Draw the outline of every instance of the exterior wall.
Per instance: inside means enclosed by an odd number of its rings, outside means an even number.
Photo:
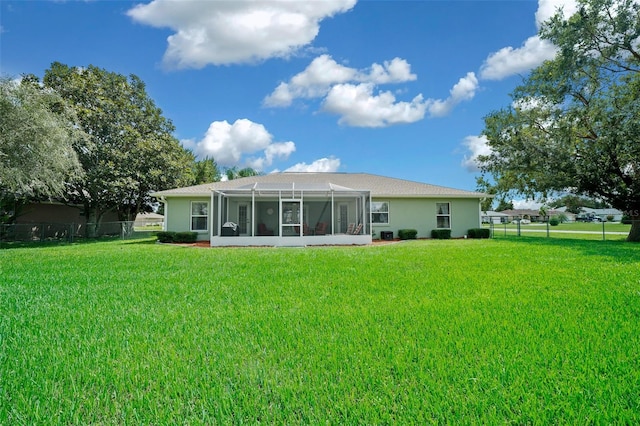
[[[446,202],[450,203],[451,224],[452,238],[460,238],[467,234],[468,229],[480,227],[480,216],[479,199],[436,198],[430,199],[390,198],[373,198],[372,201],[389,201],[389,225],[372,224],[373,229],[379,239],[381,231],[392,231],[397,238],[399,229],[417,229],[417,238],[430,238],[432,229],[436,229],[436,203]],[[165,207],[165,225],[167,231],[190,231],[191,201],[205,201],[211,204],[211,199],[207,197],[184,198],[180,197],[171,197]],[[209,240],[213,222],[217,218],[216,207],[209,205],[209,222],[208,231],[198,233],[198,240]],[[237,204],[233,200],[229,205],[229,220],[233,221],[237,220]],[[355,203],[349,205],[349,220],[356,223],[360,221],[356,216]],[[273,205],[275,212],[272,216],[277,221],[277,202]],[[277,222],[275,222],[269,228],[277,229]],[[327,210],[326,214],[331,214]]]
[[[86,225],[86,218],[82,213],[82,208],[63,204],[49,203],[33,203],[26,206],[22,209],[22,213],[18,217],[16,223],[20,224],[31,223],[57,223]],[[118,222],[118,217],[116,212],[109,212],[104,214],[101,222]]]
[[[175,232],[187,232],[191,231],[191,201],[205,202],[209,202],[209,212],[208,229],[205,231],[198,232],[198,240],[209,240],[211,230],[213,214],[214,211],[211,205],[211,199],[208,197],[198,197],[190,198],[177,197],[169,199],[165,206],[165,230]]]
[[[430,199],[417,199],[379,198],[375,197],[371,201],[384,201],[389,202],[389,225],[371,224],[379,239],[381,231],[392,231],[395,238],[398,238],[398,229],[414,229],[418,231],[417,238],[430,238],[432,229],[436,229],[436,203],[450,202],[451,226],[451,238],[460,238],[467,234],[468,229],[480,227],[480,218],[479,199],[436,198]]]

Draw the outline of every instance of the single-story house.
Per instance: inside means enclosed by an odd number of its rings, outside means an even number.
[[[450,229],[452,237],[463,237],[468,229],[480,227],[480,202],[487,194],[461,190],[364,173],[303,173],[283,172],[162,191],[151,194],[164,204],[164,230],[169,231],[197,231],[199,240],[209,240],[212,246],[293,246],[339,244],[370,244],[374,235],[378,238],[395,238],[399,229],[416,229],[418,238],[429,237],[433,229]]]
[[[152,212],[147,212],[145,213],[138,213],[135,219],[134,223],[134,227],[141,227],[157,225],[160,226],[164,223],[164,216],[160,214]]]
[[[481,213],[482,223],[492,223],[497,224],[504,223],[508,222],[509,216],[505,213],[494,211],[482,211]]]
[[[585,207],[582,207],[579,217],[593,218],[599,218],[597,219],[604,222],[608,220],[608,217],[613,217],[612,221],[618,222],[622,220],[623,212],[617,209],[611,208],[597,209]]]

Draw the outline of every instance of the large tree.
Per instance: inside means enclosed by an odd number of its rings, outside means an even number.
[[[85,142],[75,148],[85,173],[84,177],[71,182],[70,195],[74,202],[83,205],[88,222],[98,224],[107,211],[117,211],[121,220],[132,220],[138,212],[151,210],[152,201],[149,192],[191,184],[193,178],[192,171],[193,155],[182,147],[173,135],[174,127],[146,92],[144,83],[135,74],[128,77],[90,65],[85,68],[69,66],[55,62],[45,73],[43,81],[45,87],[55,90],[74,108],[77,116],[77,124],[88,136]]]
[[[5,216],[4,211],[15,211],[15,202],[36,197],[61,197],[66,193],[66,181],[81,177],[82,171],[73,147],[83,139],[83,133],[73,126],[74,119],[72,113],[57,94],[50,90],[46,90],[28,80],[21,82],[7,78],[0,78],[0,215],[6,219],[13,215]]]
[[[530,75],[514,92],[512,106],[486,116],[484,133],[492,154],[480,157],[484,185],[495,187],[499,193],[519,194],[534,198],[545,199],[554,193],[567,192],[582,194],[599,199],[627,213],[634,221],[627,241],[640,241],[640,6],[636,0],[578,0],[579,12],[566,19],[559,13],[542,25],[540,36],[559,47],[556,57],[533,70]]]

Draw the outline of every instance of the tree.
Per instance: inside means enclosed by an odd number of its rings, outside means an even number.
[[[622,211],[628,212],[634,221],[627,240],[640,242],[640,99],[640,5],[634,0],[578,0],[579,12],[565,20],[559,13],[542,25],[540,36],[559,47],[556,57],[535,69],[513,93],[514,102],[510,107],[492,113],[485,118],[484,134],[492,153],[480,157],[483,185],[494,187],[501,194],[518,194],[543,200],[556,193],[567,192],[578,193],[599,199]]]
[[[239,178],[261,175],[259,174],[261,173],[252,168],[248,167],[238,170],[236,166],[229,168],[228,167],[225,171],[228,180],[233,180]]]
[[[609,207],[606,203],[593,199],[579,196],[571,194],[567,194],[550,202],[549,206],[553,208],[566,207],[566,210],[571,213],[577,214],[581,213],[581,207],[595,208],[605,208]]]
[[[498,205],[496,209],[498,212],[506,210],[512,210],[514,209],[513,202],[511,201],[507,201],[505,197],[501,198]]]
[[[15,218],[15,202],[32,197],[50,197],[63,196],[66,190],[66,183],[69,179],[81,177],[81,168],[73,148],[74,144],[82,140],[84,134],[73,127],[73,114],[65,106],[61,98],[54,92],[32,84],[27,80],[20,83],[6,78],[0,78],[0,213],[7,221]],[[13,211],[7,215],[3,211]]]
[[[83,178],[71,181],[69,194],[73,202],[83,205],[87,221],[98,226],[104,213],[117,210],[120,220],[132,220],[138,212],[151,210],[151,192],[190,184],[193,180],[192,169],[193,155],[182,147],[172,134],[174,127],[170,120],[163,117],[162,112],[147,94],[144,83],[135,75],[127,77],[91,65],[86,68],[72,67],[56,62],[45,72],[43,82],[45,87],[55,90],[75,110],[77,117],[76,125],[89,136],[75,148],[85,173]]]
[[[194,183],[195,185],[208,183],[220,181],[221,176],[216,161],[212,158],[206,157],[201,160],[194,161],[193,165]]]

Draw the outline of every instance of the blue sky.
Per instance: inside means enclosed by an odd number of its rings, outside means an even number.
[[[575,5],[571,0],[507,1],[377,1],[336,0],[296,2],[189,0],[119,1],[1,1],[0,6],[0,73],[15,77],[26,72],[41,76],[54,60],[73,66],[93,65],[127,75],[136,74],[146,83],[148,93],[176,127],[175,136],[199,156],[212,155],[221,166],[251,166],[266,173],[277,170],[367,172],[474,191],[477,174],[472,157],[487,150],[481,135],[484,115],[510,104],[509,94],[531,68],[554,56],[555,48],[535,36],[540,23],[560,7],[573,12]]]

